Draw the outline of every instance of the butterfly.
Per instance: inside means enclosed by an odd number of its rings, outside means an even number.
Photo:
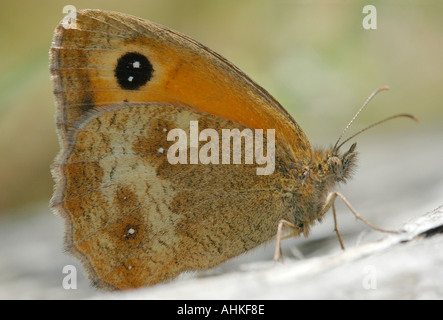
[[[343,154],[339,145],[326,149],[313,149],[302,130],[290,114],[266,91],[225,58],[198,42],[178,32],[152,22],[121,13],[98,10],[82,10],[75,13],[75,28],[67,28],[63,22],[56,29],[50,52],[50,68],[56,102],[56,121],[60,150],[51,169],[56,185],[50,206],[66,220],[65,248],[83,262],[93,284],[107,290],[121,290],[153,285],[173,279],[183,272],[208,269],[273,239],[278,232],[278,242],[283,238],[283,227],[290,226],[292,236],[308,235],[311,227],[324,216],[339,194],[331,192],[336,185],[347,181],[356,165],[357,155],[355,143]],[[211,129],[220,134],[227,129],[275,129],[275,168],[271,175],[257,175],[254,164],[170,164],[166,151],[175,143],[168,138],[168,133],[178,128],[189,134],[189,121],[198,121],[200,130]]]

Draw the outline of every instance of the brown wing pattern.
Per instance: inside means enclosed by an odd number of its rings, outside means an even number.
[[[166,142],[167,131],[173,128],[181,128],[189,133],[189,119],[197,120],[201,129],[210,128],[217,130],[221,136],[221,129],[244,127],[211,115],[196,112],[191,109],[164,105],[136,105],[102,112],[80,124],[73,136],[73,147],[55,167],[54,172],[57,177],[64,177],[65,184],[57,186],[57,191],[53,199],[53,205],[67,220],[67,233],[66,246],[84,262],[94,282],[103,287],[114,289],[124,289],[155,284],[172,278],[184,271],[207,269],[257,246],[275,236],[277,224],[280,219],[293,220],[291,208],[285,197],[285,191],[292,178],[285,166],[291,157],[280,146],[276,146],[276,170],[272,175],[262,176],[256,175],[256,165],[169,164],[166,154],[171,142]]]

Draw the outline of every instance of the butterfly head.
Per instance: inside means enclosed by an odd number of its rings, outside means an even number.
[[[322,203],[327,194],[332,190],[337,183],[346,183],[351,177],[357,165],[357,159],[356,142],[347,151],[343,153],[335,148],[325,150],[323,149],[314,149],[310,164],[302,170],[300,178],[303,182],[301,183],[305,186],[303,192],[308,192],[305,187],[307,186],[312,186],[312,188],[308,188],[314,195],[310,196],[318,200],[320,204]]]
[[[335,148],[324,149],[316,148],[312,150],[312,156],[308,165],[296,166],[296,173],[297,181],[293,186],[294,201],[293,206],[295,208],[294,217],[296,224],[303,227],[303,234],[307,236],[312,225],[317,221],[321,220],[324,214],[323,209],[326,203],[327,195],[333,190],[337,183],[344,183],[351,178],[353,172],[356,167],[357,157],[356,142],[346,152],[342,153],[339,149]]]
[[[355,151],[356,147],[356,143],[354,143],[347,152],[341,155],[336,151],[327,157],[327,163],[332,177],[335,182],[346,182],[346,180],[350,178],[356,165],[357,157],[357,152]]]

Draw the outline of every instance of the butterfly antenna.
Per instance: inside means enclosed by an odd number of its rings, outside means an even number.
[[[367,99],[362,106],[354,116],[345,128],[334,146],[333,150],[333,154],[335,154],[343,143],[338,147],[337,146],[340,141],[344,135],[345,133],[360,113],[367,105],[373,98],[375,95],[382,91],[387,90],[390,88],[387,86],[383,86],[374,91]],[[365,129],[363,130],[369,129],[369,127]],[[347,141],[350,139],[346,140]]]
[[[418,123],[420,121],[415,116],[408,114],[396,114],[398,115],[391,116],[389,117],[372,124],[365,128],[361,130],[354,134],[350,137],[344,141],[333,150],[339,150],[341,146],[363,132],[374,127],[390,120],[402,117],[410,118],[411,119]]]

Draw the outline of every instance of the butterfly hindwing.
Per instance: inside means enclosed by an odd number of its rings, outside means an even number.
[[[182,128],[189,136],[189,120],[198,121],[201,130],[208,128],[214,129],[222,136],[222,129],[246,129],[232,122],[186,108],[164,105],[120,106],[113,110],[102,111],[79,125],[73,138],[73,147],[56,169],[57,174],[65,178],[64,189],[60,185],[53,204],[68,221],[67,248],[85,261],[93,280],[101,286],[121,289],[149,285],[172,278],[183,271],[206,269],[255,247],[265,239],[269,240],[275,235],[276,223],[281,219],[290,219],[290,202],[285,196],[285,181],[290,181],[290,174],[284,169],[289,156],[281,147],[276,148],[276,171],[271,175],[256,175],[256,165],[236,164],[227,165],[215,164],[169,164],[166,154],[173,141],[167,141],[167,133],[174,128]]]

